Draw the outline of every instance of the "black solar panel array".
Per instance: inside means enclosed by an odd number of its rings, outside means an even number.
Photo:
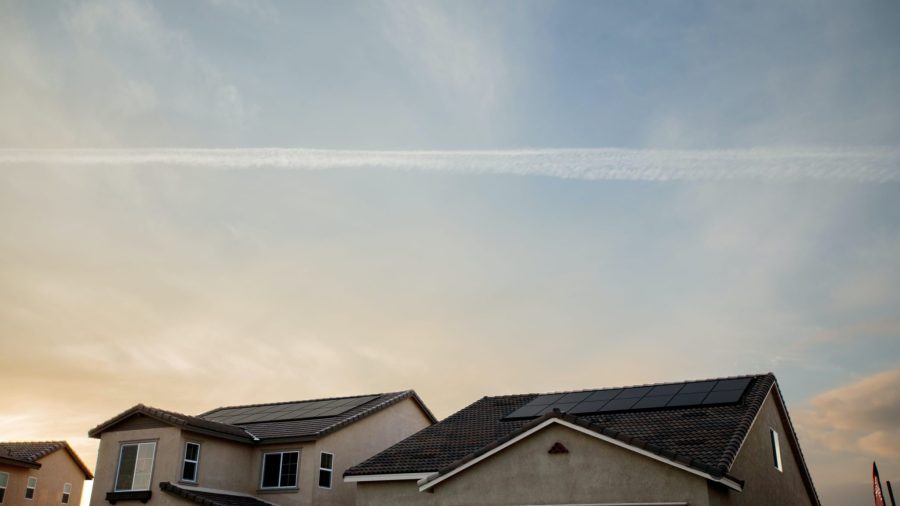
[[[234,425],[249,423],[293,420],[328,417],[340,415],[352,409],[378,398],[378,396],[364,396],[335,399],[239,407],[222,409],[203,415],[203,419]]]
[[[732,379],[678,383],[639,387],[619,388],[589,391],[540,395],[521,408],[506,416],[506,418],[530,418],[539,416],[557,409],[562,412],[577,415],[668,408],[730,404],[738,402],[753,378],[737,378]]]

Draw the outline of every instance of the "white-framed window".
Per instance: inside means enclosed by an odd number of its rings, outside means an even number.
[[[6,489],[8,485],[9,479],[9,474],[5,472],[0,472],[0,504],[4,503]]]
[[[120,447],[120,454],[116,476],[115,491],[137,491],[150,489],[156,445],[156,442],[142,442],[138,443],[123,443]]]
[[[297,482],[299,463],[299,451],[285,451],[281,452],[264,453],[262,461],[262,467],[260,485],[261,489],[286,488],[297,488]]]
[[[770,436],[772,448],[773,460],[774,467],[779,471],[783,471],[782,463],[782,459],[780,449],[779,437],[777,432],[773,429],[770,429]]]
[[[185,445],[181,480],[183,481],[196,483],[198,480],[199,462],[200,454],[200,444],[193,442],[186,442]]]
[[[334,455],[326,452],[321,452],[320,457],[320,461],[318,481],[318,487],[329,489],[332,487],[333,463]]]
[[[27,478],[27,485],[25,491],[25,499],[31,501],[34,497],[38,479],[32,476]]]
[[[62,501],[61,499],[62,504],[68,504],[69,502],[72,487],[71,483],[65,483],[63,488]]]

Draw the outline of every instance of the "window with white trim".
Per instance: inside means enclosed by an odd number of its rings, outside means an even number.
[[[143,442],[139,443],[126,443],[121,445],[115,485],[115,491],[141,491],[150,489],[153,466],[156,446],[156,442]]]
[[[37,477],[28,477],[27,484],[25,491],[25,500],[33,500],[37,484]]]
[[[72,487],[71,483],[65,483],[63,488],[62,501],[61,499],[62,504],[68,504],[69,502]]]
[[[299,451],[289,451],[285,452],[280,452],[264,453],[263,458],[260,485],[262,489],[287,488],[296,488],[299,463]]]
[[[9,479],[9,474],[5,472],[0,472],[0,504],[4,503],[5,494]]]
[[[775,468],[780,471],[783,471],[782,463],[782,459],[780,449],[779,438],[778,434],[774,429],[770,429],[770,435],[772,448],[773,458],[773,463]]]
[[[321,452],[320,457],[320,462],[318,482],[319,487],[329,489],[332,487],[333,461],[334,455],[326,452]]]
[[[181,479],[183,481],[196,483],[198,480],[198,476],[200,452],[200,444],[192,442],[185,442],[184,456]]]

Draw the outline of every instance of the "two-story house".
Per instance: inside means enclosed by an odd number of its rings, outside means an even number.
[[[819,505],[819,501],[775,377],[769,374],[580,391],[486,397],[345,472],[345,481],[357,484],[357,506],[641,505],[694,506],[757,505]]]
[[[219,408],[194,416],[138,405],[95,427],[88,434],[100,441],[91,506],[135,502],[164,506],[196,503],[209,506],[310,505],[355,505],[355,484],[343,482],[340,478],[345,470],[437,421],[414,390],[402,392]]]
[[[54,506],[80,503],[84,481],[93,479],[92,473],[66,441],[46,441],[44,442],[0,442],[0,505],[9,506]]]

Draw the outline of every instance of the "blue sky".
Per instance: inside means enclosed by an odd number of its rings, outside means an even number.
[[[900,414],[900,186],[900,34],[897,2],[519,2],[129,2],[0,2],[0,338],[9,352],[0,357],[3,374],[33,385],[30,393],[11,393],[12,414],[0,414],[0,432],[19,438],[66,438],[92,461],[96,443],[86,438],[87,429],[137,402],[194,413],[225,404],[415,388],[441,417],[486,394],[582,388],[774,371],[782,384],[820,493],[828,503],[852,503],[868,497],[867,465],[877,457],[883,476],[893,479],[900,470],[896,417]],[[343,150],[509,150],[545,170],[466,170],[473,158],[394,152],[406,169],[262,166],[221,169],[189,163],[69,163],[72,152],[62,150],[59,159],[19,163],[3,157],[17,149],[179,148],[323,148],[337,161],[354,155]],[[625,148],[663,173],[686,155],[714,158],[711,175],[683,180],[586,179],[520,150]],[[757,166],[786,151],[817,154],[795,178],[718,178],[729,171],[729,148]],[[819,169],[846,165],[851,176],[873,164],[890,178],[814,178]],[[30,366],[37,355],[59,373],[47,376]],[[590,151],[562,151],[566,164],[592,156]],[[66,423],[46,419],[50,411],[66,413]],[[203,358],[211,347],[221,351],[215,362]]]

